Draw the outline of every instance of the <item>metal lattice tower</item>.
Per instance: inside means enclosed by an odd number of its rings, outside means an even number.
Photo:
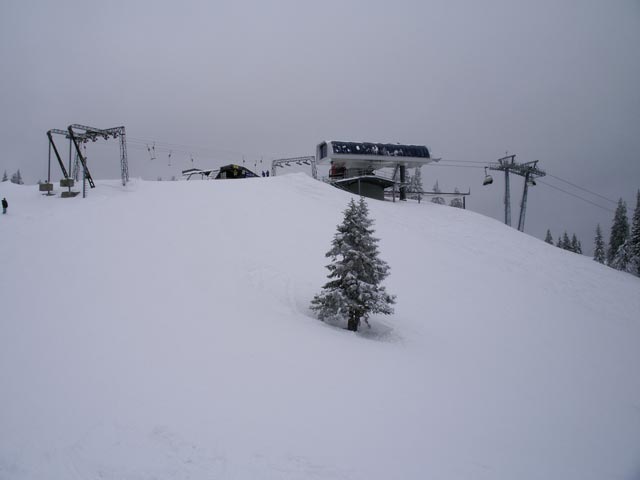
[[[310,165],[312,170],[312,177],[317,180],[317,171],[316,160],[314,156],[305,156],[303,157],[297,157],[278,159],[272,161],[271,172],[271,176],[275,176],[276,174],[277,167],[291,166],[291,164],[304,165]]]
[[[129,180],[125,127],[123,126],[105,129],[99,129],[83,125],[76,124],[72,124],[66,130],[52,129],[47,132],[47,136],[49,140],[49,165],[50,165],[52,148],[65,180],[69,179],[69,173],[72,173],[72,178],[77,179],[77,174],[78,166],[81,165],[86,179],[92,189],[95,185],[87,166],[86,159],[81,150],[80,145],[88,143],[90,141],[94,142],[101,138],[108,140],[109,138],[120,139],[120,162],[122,183],[124,187]],[[69,151],[69,172],[63,162],[53,138],[53,134],[63,135],[70,142]],[[72,169],[72,146],[75,147],[76,157],[75,165]],[[48,183],[51,181],[49,166]]]
[[[83,166],[85,174],[89,183],[92,188],[94,187],[93,181],[86,165],[86,160],[83,156],[76,140],[80,136],[73,130],[79,130],[84,143],[90,140],[95,142],[100,136],[105,140],[112,138],[116,139],[120,137],[120,154],[121,176],[123,187],[129,179],[127,154],[126,145],[126,136],[125,127],[123,126],[106,129],[99,129],[92,127],[77,124],[73,124],[68,127],[69,136],[74,144],[80,161]]]
[[[518,224],[518,230],[523,232],[524,228],[528,190],[529,185],[535,185],[535,178],[546,176],[545,172],[537,168],[538,160],[521,164],[515,163],[515,155],[509,155],[500,159],[495,163],[489,164],[489,170],[505,171],[505,195],[504,199],[505,209],[505,224],[511,226],[510,184],[509,183],[509,173],[513,173],[524,177],[524,185],[523,194],[520,206],[520,212]]]
[[[120,137],[121,173],[122,181],[124,187],[129,180],[128,161],[127,157],[126,138],[125,128],[124,126],[120,127],[121,129]]]

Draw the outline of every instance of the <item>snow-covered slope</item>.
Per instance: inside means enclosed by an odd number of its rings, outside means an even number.
[[[133,182],[124,189],[115,182],[99,182],[86,199],[46,198],[34,187],[0,183],[0,194],[10,202],[8,214],[0,217],[0,479],[509,479],[637,479],[640,474],[640,280],[551,246],[472,212],[430,204],[369,202],[383,259],[392,266],[386,289],[399,297],[394,316],[373,318],[372,327],[355,334],[319,322],[310,315],[309,301],[326,280],[326,252],[350,195],[301,175],[238,181]]]

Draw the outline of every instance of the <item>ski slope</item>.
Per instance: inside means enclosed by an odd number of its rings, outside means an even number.
[[[0,479],[394,479],[591,480],[640,478],[640,280],[552,246],[473,212],[427,203],[368,201],[383,259],[392,267],[386,290],[398,296],[394,315],[373,317],[371,326],[355,334],[315,320],[307,306],[326,280],[325,254],[351,195],[300,174],[233,181],[148,182],[137,180],[122,188],[117,181],[100,181],[84,200],[42,196],[35,187],[0,183],[0,194],[9,200],[8,214],[0,217]]]

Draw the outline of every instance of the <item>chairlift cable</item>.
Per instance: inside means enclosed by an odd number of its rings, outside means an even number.
[[[615,211],[611,209],[598,204],[576,194],[567,191],[556,186],[550,184],[541,180],[537,179],[536,182],[547,186],[579,199],[584,201],[592,205],[612,213]]]
[[[581,196],[565,190],[561,188],[541,180],[537,178],[536,182],[547,186],[590,204],[599,208],[607,211],[613,213],[614,210],[596,203],[585,198]],[[448,167],[461,168],[466,168],[483,169],[484,167],[469,165],[449,165],[441,163],[432,163],[428,166]],[[567,181],[559,178],[553,175],[547,175],[570,184],[570,185],[574,186],[574,185]],[[579,188],[595,195],[600,196],[594,192],[588,190],[575,185],[576,188]],[[602,197],[610,202],[612,200]]]
[[[465,163],[469,163],[486,165],[488,163],[483,161],[463,160],[449,159],[443,158],[442,161],[445,162]]]
[[[129,143],[146,145],[149,154],[155,159],[155,148],[156,144],[162,149],[166,149],[170,148],[168,157],[170,162],[171,155],[174,150],[180,152],[189,152],[190,160],[193,164],[194,161],[192,152],[194,148],[201,152],[211,152],[242,153],[240,151],[208,146],[197,146],[177,143],[156,141],[142,138],[129,136],[127,139]],[[452,159],[444,159],[438,163],[433,162],[428,165],[431,167],[445,167],[462,168],[483,169],[487,162],[483,161]],[[618,202],[605,196],[557,176],[552,174],[547,173],[547,176],[551,177],[566,184],[614,204]],[[591,201],[585,198],[543,181],[537,180],[538,182],[564,193],[584,201],[599,208],[612,212],[613,210]],[[245,156],[243,153],[243,163],[245,163]],[[149,143],[152,143],[152,147],[149,147]],[[184,151],[183,147],[189,149]],[[135,148],[137,145],[130,145]],[[464,165],[455,165],[459,163]],[[262,164],[262,156],[260,162]]]
[[[554,175],[547,173],[547,175],[568,184],[569,185],[573,186],[573,187],[584,191],[593,195],[601,198],[611,203],[615,204],[619,203],[616,201],[611,199],[592,191],[566,180]]]

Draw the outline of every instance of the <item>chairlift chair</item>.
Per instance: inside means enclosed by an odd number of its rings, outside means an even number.
[[[155,141],[152,146],[153,147],[149,147],[148,143],[146,146],[150,157],[150,160],[154,160],[156,159],[155,152]]]
[[[492,176],[487,173],[487,168],[489,167],[484,167],[485,171],[485,177],[483,182],[483,186],[489,185],[493,183],[493,179]]]

